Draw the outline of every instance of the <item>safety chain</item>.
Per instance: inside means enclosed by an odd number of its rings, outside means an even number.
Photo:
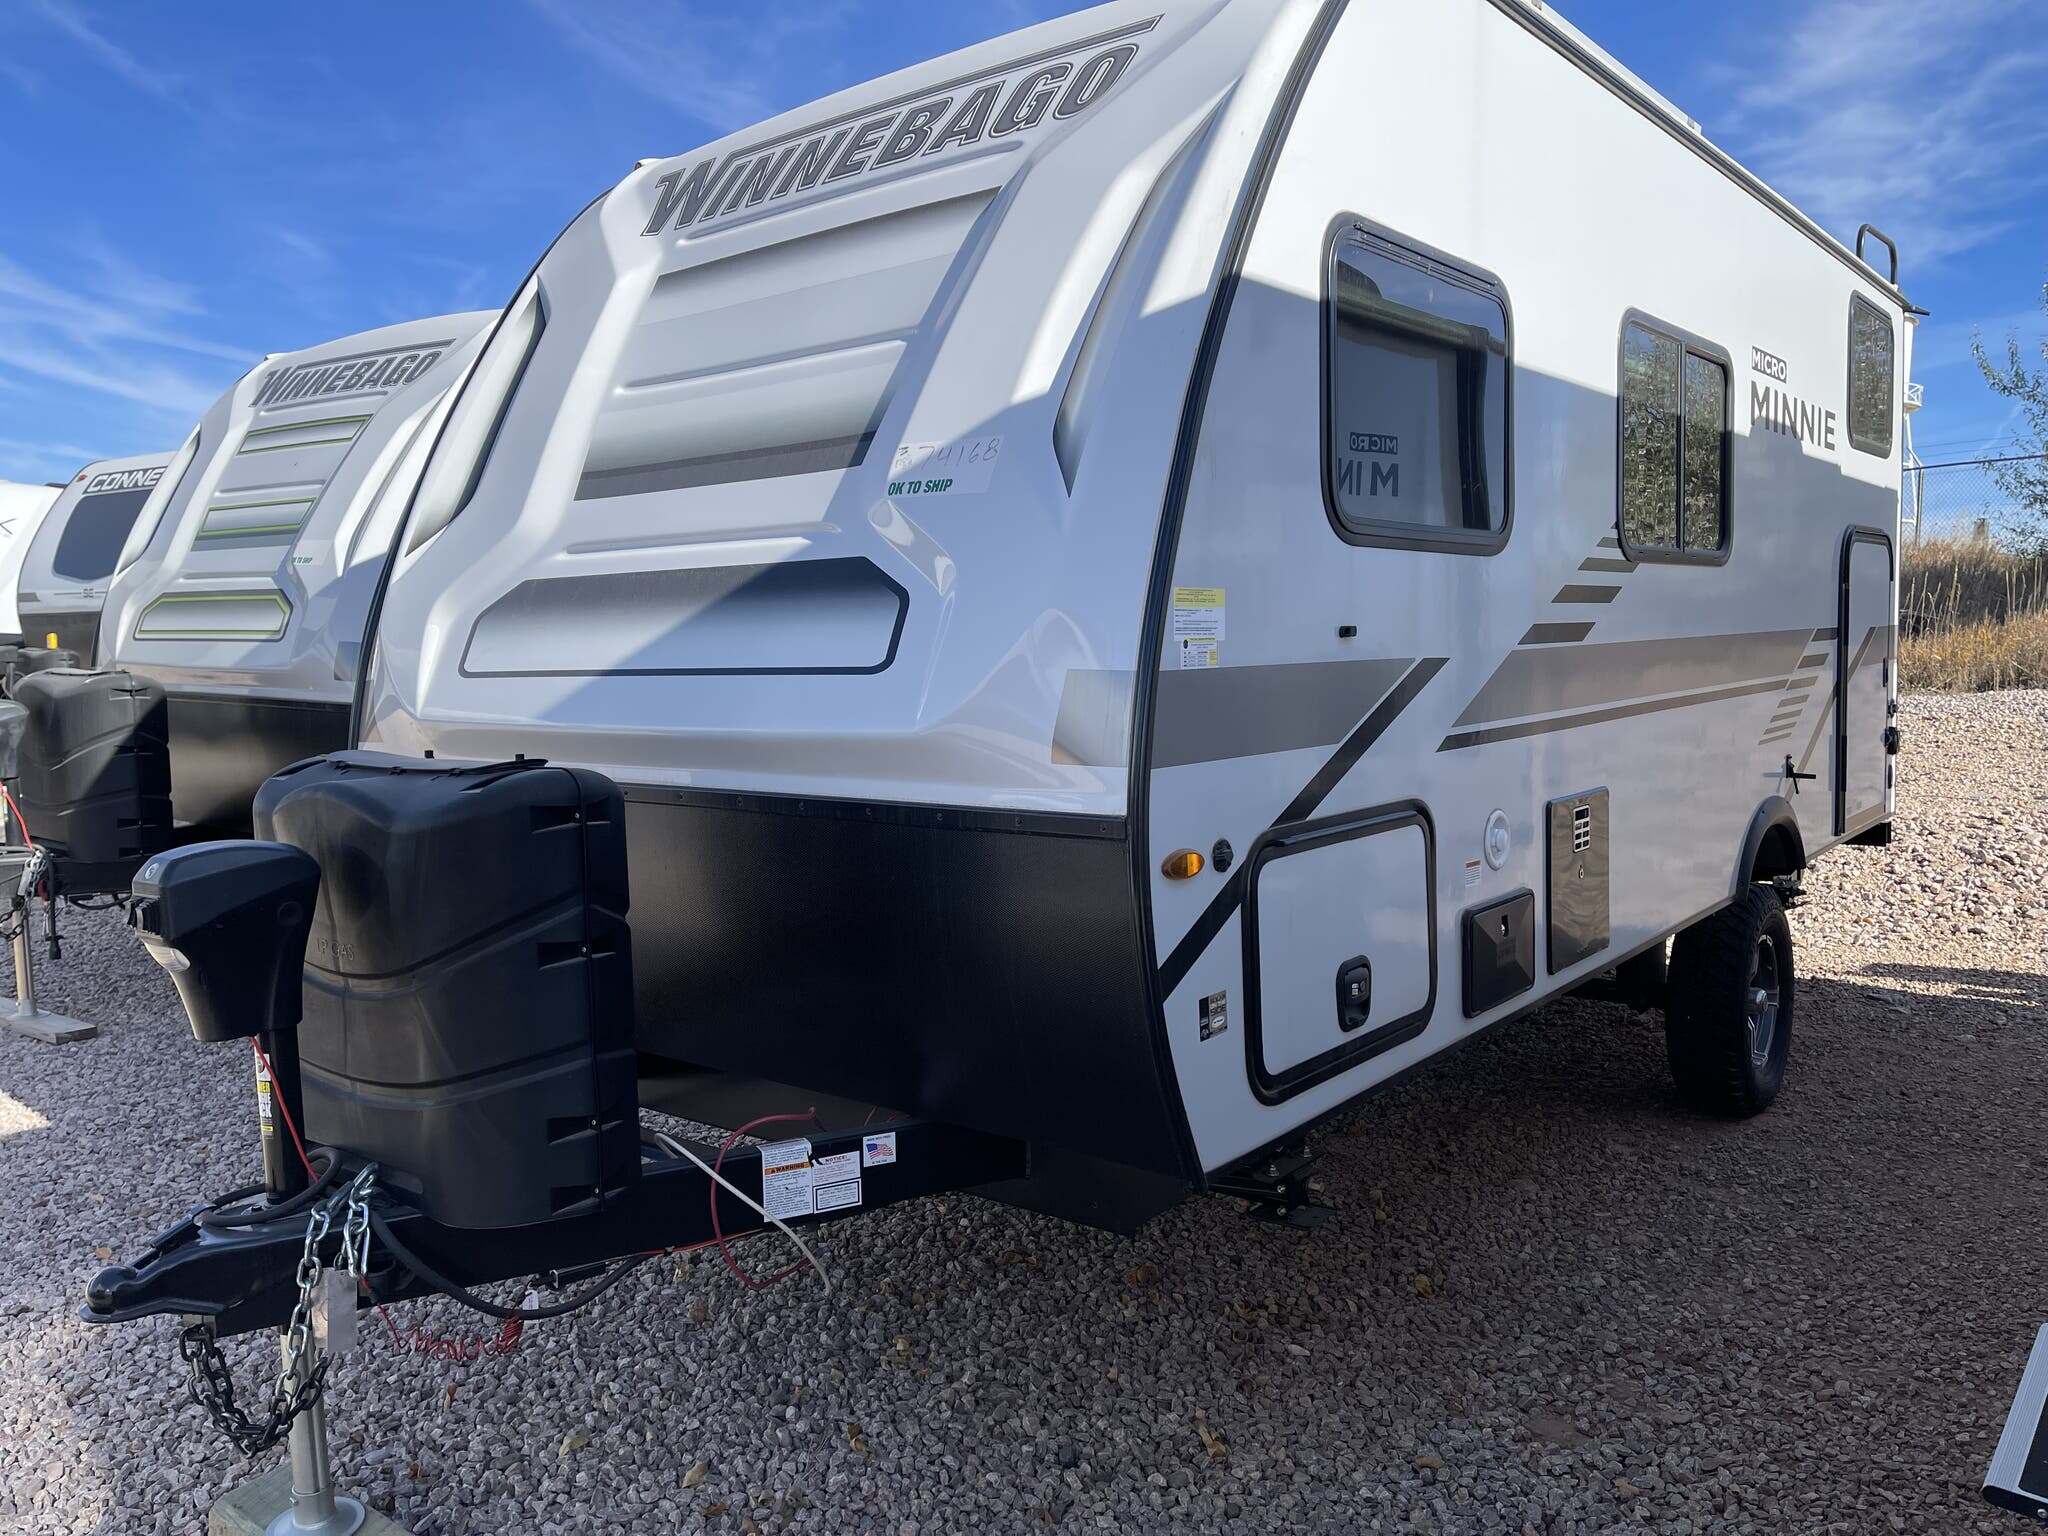
[[[346,1271],[359,1287],[367,1272],[370,1247],[368,1198],[377,1170],[371,1164],[346,1187],[310,1212],[296,1276],[298,1297],[282,1339],[282,1363],[263,1417],[255,1420],[236,1400],[233,1378],[210,1319],[194,1322],[180,1333],[180,1352],[188,1367],[188,1389],[194,1402],[204,1409],[215,1426],[245,1456],[260,1455],[284,1441],[294,1420],[320,1400],[332,1357],[321,1356],[306,1368],[312,1349],[312,1317],[323,1269],[318,1250],[332,1229],[334,1215],[345,1207],[340,1258]]]

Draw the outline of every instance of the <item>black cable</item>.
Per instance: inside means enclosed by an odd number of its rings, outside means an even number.
[[[342,1157],[331,1148],[316,1147],[308,1154],[312,1160],[326,1159],[326,1166],[304,1190],[282,1202],[258,1205],[239,1210],[229,1209],[238,1202],[266,1193],[265,1185],[250,1186],[221,1197],[210,1208],[199,1213],[197,1220],[199,1227],[211,1230],[229,1230],[259,1226],[303,1213],[328,1192],[338,1180],[342,1170]]]
[[[371,1229],[401,1264],[432,1289],[479,1313],[502,1320],[537,1321],[560,1317],[581,1309],[618,1283],[625,1276],[654,1255],[645,1254],[628,1257],[596,1284],[570,1299],[531,1310],[499,1305],[463,1288],[438,1273],[395,1236],[382,1214],[373,1209],[370,1213]]]

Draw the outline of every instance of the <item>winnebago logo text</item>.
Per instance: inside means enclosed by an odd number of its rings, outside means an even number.
[[[372,392],[389,392],[423,375],[438,361],[450,343],[443,341],[412,348],[324,361],[308,362],[277,369],[264,379],[251,404],[257,408],[288,404],[296,401]]]
[[[1138,56],[1139,44],[1129,40],[1153,30],[1158,16],[866,109],[859,115],[833,121],[661,176],[655,183],[655,203],[643,233],[653,237],[839,181],[1033,129],[1047,119],[1064,120],[1088,110],[1111,91]]]
[[[80,493],[82,497],[121,491],[154,488],[164,472],[165,465],[155,467],[103,472],[92,477]]]

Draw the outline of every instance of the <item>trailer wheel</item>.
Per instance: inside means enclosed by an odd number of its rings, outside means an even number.
[[[1794,955],[1789,923],[1777,894],[1767,886],[1753,885],[1733,905],[1679,933],[1673,944],[1666,1015],[1667,1053],[1682,1097],[1712,1113],[1741,1119],[1768,1109],[1783,1085],[1795,1013]]]

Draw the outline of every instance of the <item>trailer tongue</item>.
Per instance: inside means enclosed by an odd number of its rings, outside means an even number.
[[[172,978],[200,1042],[253,1042],[265,1180],[214,1199],[89,1284],[83,1318],[98,1324],[177,1314],[194,1396],[245,1454],[271,1448],[290,1433],[313,1500],[330,1499],[317,1411],[330,1351],[347,1347],[356,1309],[443,1293],[496,1318],[560,1316],[594,1299],[647,1257],[778,1229],[841,1217],[931,1193],[1024,1178],[1026,1145],[968,1128],[870,1111],[855,1123],[827,1127],[815,1110],[772,1118],[804,1121],[804,1133],[767,1146],[701,1145],[642,1128],[639,1116],[621,795],[602,775],[525,759],[486,765],[348,752],[298,765],[267,784],[255,807],[261,841],[206,842],[151,856],[134,879],[131,927]],[[238,1406],[217,1339],[265,1328],[284,1329],[284,1361],[265,1411]],[[519,1277],[563,1298],[512,1308],[475,1294],[475,1288]]]

